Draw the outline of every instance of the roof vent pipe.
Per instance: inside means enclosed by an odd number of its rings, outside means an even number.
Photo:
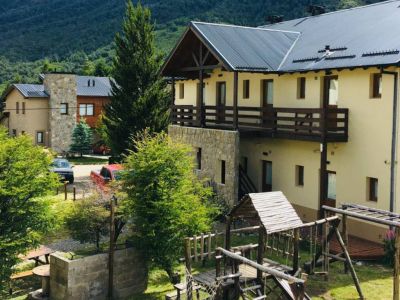
[[[90,87],[91,86],[90,83],[90,78],[87,82],[87,86]]]
[[[323,14],[327,11],[325,11],[325,7],[324,6],[316,5],[309,5],[307,11],[309,13],[313,16],[317,16],[318,15]]]
[[[95,87],[95,80],[93,78],[92,82],[92,86]]]

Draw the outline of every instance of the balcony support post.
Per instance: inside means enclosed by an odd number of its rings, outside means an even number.
[[[199,97],[197,107],[200,123],[200,127],[205,127],[205,115],[203,95],[203,91],[204,77],[203,70],[200,70],[199,73]]]
[[[327,124],[329,101],[329,96],[326,89],[325,90],[324,95],[322,103],[322,107],[320,111],[320,125],[321,131],[320,154],[320,189],[319,201],[320,205],[319,210],[319,215],[323,218],[323,212],[321,208],[324,204],[326,200],[327,196],[328,183],[327,168],[327,157],[328,151],[327,146],[328,148],[327,137]],[[326,77],[324,84],[326,86],[328,81]]]
[[[233,100],[233,128],[234,130],[238,130],[238,73],[236,70],[234,73],[234,81]]]

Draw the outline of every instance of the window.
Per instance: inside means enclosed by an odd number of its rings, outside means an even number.
[[[79,104],[79,115],[82,116],[93,116],[94,114],[94,104]]]
[[[226,162],[225,160],[221,160],[221,173],[220,182],[221,184],[225,184],[226,178]]]
[[[305,99],[306,85],[306,78],[304,77],[299,77],[297,83],[297,99]]]
[[[243,171],[247,174],[248,164],[248,158],[244,156],[242,156],[240,160],[240,166],[241,166]]]
[[[60,108],[60,113],[63,115],[67,115],[68,113],[68,103],[61,103]]]
[[[249,99],[250,87],[250,80],[243,80],[243,99]]]
[[[25,102],[22,102],[22,114],[25,114]]]
[[[331,171],[328,171],[327,173],[328,181],[327,194],[327,198],[330,200],[336,200],[336,173]]]
[[[262,192],[271,192],[272,190],[272,162],[270,161],[262,161]]]
[[[371,98],[381,98],[382,88],[382,74],[378,73],[374,74],[372,74],[371,79]]]
[[[372,178],[368,177],[367,180],[368,196],[368,200],[371,201],[375,201],[375,203],[378,199],[378,179],[376,178]]]
[[[202,150],[201,148],[197,148],[196,159],[197,169],[200,170],[201,170],[202,154]]]
[[[43,144],[44,142],[44,133],[42,132],[37,132],[36,135],[36,140],[37,144]]]
[[[296,165],[295,174],[296,187],[297,186],[304,186],[304,166],[298,165]]]
[[[179,99],[183,99],[184,97],[184,83],[180,83],[179,86]]]
[[[18,130],[14,129],[12,131],[12,136],[16,137],[17,135],[17,131]]]
[[[16,102],[16,114],[19,114],[19,102]]]

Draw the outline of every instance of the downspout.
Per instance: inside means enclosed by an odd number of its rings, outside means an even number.
[[[393,106],[392,129],[391,155],[390,168],[390,212],[394,212],[395,208],[395,203],[396,199],[395,194],[396,193],[395,188],[396,167],[397,153],[397,136],[398,116],[397,118],[398,110],[398,72],[384,71],[382,68],[381,73],[383,74],[390,75],[394,76]]]

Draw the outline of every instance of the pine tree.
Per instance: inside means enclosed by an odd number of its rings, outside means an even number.
[[[170,93],[167,88],[166,83],[158,74],[162,63],[161,56],[157,55],[154,43],[155,36],[154,27],[151,21],[151,14],[149,9],[142,7],[140,3],[135,6],[128,0],[121,34],[117,33],[115,39],[115,51],[116,55],[113,62],[113,76],[111,102],[106,106],[104,122],[112,151],[115,156],[121,156],[131,145],[131,138],[146,128],[152,132],[159,132],[167,128],[169,117]]]
[[[70,147],[70,151],[73,152],[77,152],[82,156],[84,152],[85,153],[89,152],[92,146],[93,138],[91,129],[83,118],[80,121],[75,127],[72,134],[72,143]]]

